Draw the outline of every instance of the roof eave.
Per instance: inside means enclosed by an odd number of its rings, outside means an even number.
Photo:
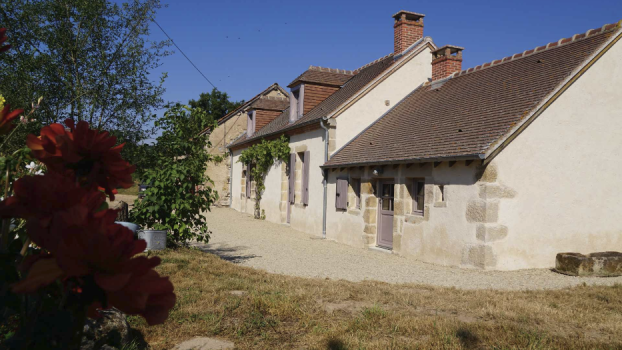
[[[290,126],[279,131],[255,137],[252,137],[238,144],[233,144],[233,142],[225,148],[238,147],[244,145],[251,142],[275,135],[281,134],[285,134],[289,131],[293,130],[310,125],[314,123],[319,123],[321,119],[314,119],[298,124],[290,124]]]
[[[484,160],[485,156],[484,154],[468,154],[470,155],[457,156],[441,157],[419,158],[380,161],[362,162],[341,164],[329,165],[325,164],[320,167],[326,169],[337,168],[343,168],[365,166],[374,166],[393,165],[436,162],[471,160]]]

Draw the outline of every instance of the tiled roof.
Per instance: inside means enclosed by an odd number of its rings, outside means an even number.
[[[252,108],[260,109],[275,110],[282,111],[289,106],[289,98],[284,98],[270,97],[266,96],[255,100],[249,107]]]
[[[345,70],[310,66],[310,68],[295,79],[287,87],[292,87],[302,82],[309,83],[315,83],[336,86],[341,86],[354,76],[356,72]]]
[[[426,84],[418,88],[376,122],[332,156],[325,166],[334,166],[373,164],[414,160],[422,161],[449,158],[481,158],[491,146],[527,116],[591,56],[597,52],[619,26],[607,25],[600,29],[531,50],[518,55],[457,73],[442,84]]]
[[[267,136],[285,131],[318,121],[339,107],[387,69],[392,66],[394,62],[392,53],[370,64],[358,69],[356,74],[340,89],[334,93],[305,115],[294,123],[289,124],[289,109],[286,109],[283,113],[270,123],[255,133],[251,138],[243,137],[231,144],[230,146],[234,146],[238,145]]]

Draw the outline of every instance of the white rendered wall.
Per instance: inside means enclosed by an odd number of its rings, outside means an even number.
[[[499,223],[509,228],[507,238],[492,244],[498,261],[498,268],[508,270],[512,269],[554,266],[556,253],[571,252],[587,253],[603,251],[622,251],[622,110],[622,43],[618,42],[511,143],[494,159],[500,183],[516,191],[516,198],[500,200]]]
[[[325,131],[322,129],[317,129],[306,133],[291,136],[290,141],[290,147],[293,152],[298,153],[308,150],[310,154],[309,189],[309,199],[308,206],[305,206],[300,203],[300,198],[295,199],[296,204],[291,207],[291,227],[297,230],[308,233],[321,236],[322,232],[323,185],[323,178],[322,171],[320,167],[324,162],[324,143]]]

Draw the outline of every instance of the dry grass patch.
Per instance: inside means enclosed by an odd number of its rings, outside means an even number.
[[[159,252],[163,262],[158,271],[170,277],[176,288],[178,301],[167,322],[162,326],[149,327],[139,318],[131,317],[130,323],[140,330],[153,349],[169,349],[180,342],[196,336],[217,337],[233,341],[239,349],[435,349],[441,348],[456,349],[622,349],[622,286],[606,287],[580,287],[555,291],[470,291],[414,285],[395,285],[378,282],[352,282],[298,278],[272,274],[232,264],[212,255],[189,249]]]

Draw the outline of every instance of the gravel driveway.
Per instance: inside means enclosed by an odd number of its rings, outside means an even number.
[[[326,240],[297,231],[286,226],[253,219],[251,216],[226,208],[213,208],[207,217],[212,236],[209,244],[196,244],[200,249],[241,265],[264,270],[269,272],[304,277],[342,279],[351,281],[374,280],[392,283],[411,283],[467,289],[488,289],[511,290],[536,289],[555,289],[578,285],[583,283],[605,285],[622,284],[622,277],[610,278],[581,278],[562,275],[543,269],[524,270],[507,272],[471,270],[434,265],[399,256],[356,248]]]

